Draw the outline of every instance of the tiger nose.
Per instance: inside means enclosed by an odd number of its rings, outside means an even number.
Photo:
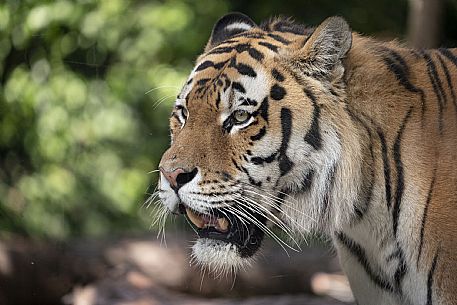
[[[193,180],[193,179],[196,175],[198,171],[197,167],[190,171],[187,171],[181,168],[178,168],[171,171],[167,171],[162,167],[159,168],[165,178],[170,184],[172,188],[176,191],[189,182]]]

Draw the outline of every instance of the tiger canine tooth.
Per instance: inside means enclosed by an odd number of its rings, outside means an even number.
[[[219,229],[224,232],[226,232],[228,229],[229,223],[227,219],[225,218],[218,218],[217,221],[218,225],[218,229]]]
[[[186,208],[186,211],[187,215],[193,224],[195,225],[199,228],[203,228],[205,224],[204,220],[198,215],[191,210],[192,209]]]

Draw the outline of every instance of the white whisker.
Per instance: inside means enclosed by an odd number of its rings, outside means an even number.
[[[165,96],[156,101],[153,105],[152,108],[154,110],[161,104],[165,101],[170,98],[175,97],[174,93],[173,95],[171,95]]]
[[[253,190],[245,189],[245,191],[262,197],[267,199],[271,199],[272,200],[280,205],[284,206],[294,211],[295,212],[299,213],[304,216],[315,222],[317,222],[315,219],[301,211],[297,209],[290,205],[290,203],[289,203],[283,199],[282,199],[270,194],[268,195],[262,194],[255,190],[256,189]]]
[[[245,218],[249,221],[255,225],[260,229],[267,235],[273,238],[278,244],[285,252],[288,257],[290,257],[290,256],[287,250],[283,245],[284,244],[288,244],[283,241],[273,232],[267,227],[248,214],[240,210],[240,206],[236,206],[238,207],[236,209],[232,207],[230,209],[237,217],[240,216]]]
[[[299,250],[296,249],[285,242],[275,234],[272,230],[262,223],[249,213],[245,210],[244,211],[242,202],[238,201],[238,199],[233,198],[236,203],[238,203],[237,205],[231,206],[228,207],[228,210],[231,210],[235,216],[239,216],[243,217],[255,225],[264,232],[278,242],[278,243],[284,250],[289,257],[289,255],[287,251],[284,246],[298,252]]]
[[[179,90],[179,87],[177,86],[169,86],[165,85],[163,86],[159,86],[151,89],[145,92],[145,96],[146,95],[156,90],[166,88],[174,88],[178,90]]]
[[[291,240],[298,248],[300,251],[301,249],[299,244],[294,238],[292,229],[285,223],[265,207],[250,198],[242,198],[242,201],[243,199],[245,203],[250,203],[253,207],[246,205],[246,207],[250,209],[264,217],[275,225],[279,227]],[[253,208],[257,208],[262,210],[256,210]],[[250,202],[246,202],[247,199]]]
[[[288,220],[296,225],[305,231],[307,231],[306,228],[305,228],[292,217],[283,211],[282,206],[286,206],[287,207],[283,202],[281,206],[277,205],[282,203],[278,202],[277,203],[277,204],[269,202],[267,197],[255,192],[253,192],[254,194],[266,199],[260,199],[262,203],[263,203],[269,206],[277,211],[287,218]],[[307,215],[303,213],[302,214],[306,216],[311,219],[309,220],[315,221],[314,219]],[[251,191],[247,190],[245,191],[249,192]],[[294,208],[290,207],[288,208],[292,209]]]
[[[280,219],[269,210],[263,206],[259,204],[253,200],[249,198],[243,198],[244,199],[245,203],[249,203],[245,201],[248,200],[253,206],[253,207],[246,205],[245,207],[259,214],[264,217],[275,225],[279,227],[282,231],[286,233],[288,237],[292,240],[297,247],[301,250],[301,249],[298,242],[297,242],[293,236],[291,228],[290,228]],[[262,210],[260,211],[255,209],[254,207],[255,207]]]

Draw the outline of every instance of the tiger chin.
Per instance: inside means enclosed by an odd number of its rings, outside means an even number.
[[[232,13],[223,17],[215,24],[208,42],[176,100],[170,119],[171,145],[160,161],[159,197],[167,210],[175,214],[183,214],[199,235],[193,247],[193,256],[196,261],[215,270],[242,269],[255,259],[265,237],[272,238],[283,247],[292,247],[308,232],[318,232],[332,239],[358,304],[457,304],[457,83],[457,53],[456,49],[411,50],[395,42],[380,42],[352,32],[344,19],[332,16],[315,28],[306,27],[288,19],[274,18],[259,26],[242,13]],[[288,240],[279,237],[273,227],[281,229]]]

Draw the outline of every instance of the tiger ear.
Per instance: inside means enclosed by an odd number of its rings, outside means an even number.
[[[296,54],[296,59],[300,61],[299,65],[303,70],[304,73],[316,76],[328,76],[332,71],[342,60],[350,49],[352,44],[352,33],[350,28],[346,21],[341,17],[331,17],[328,18],[318,26],[308,39],[300,51],[300,54]]]
[[[218,20],[214,26],[212,31],[211,36],[205,48],[205,53],[222,42],[237,34],[247,31],[258,26],[255,23],[252,19],[245,15],[241,13],[229,13]]]

